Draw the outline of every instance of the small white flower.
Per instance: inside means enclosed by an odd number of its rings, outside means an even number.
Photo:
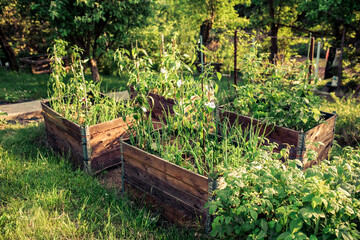
[[[167,73],[166,72],[166,69],[165,68],[161,68],[160,72],[163,74]]]
[[[211,102],[205,103],[205,107],[206,106],[213,109],[216,107],[214,102],[212,100]]]
[[[178,80],[177,82],[177,86],[180,88],[183,83],[181,80]]]
[[[141,107],[142,110],[145,114],[147,111],[148,110],[144,107]]]
[[[260,165],[256,166],[253,168],[260,170],[262,169],[262,166]]]

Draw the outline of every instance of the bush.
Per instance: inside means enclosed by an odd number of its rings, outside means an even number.
[[[360,214],[358,210],[360,205],[359,197],[360,161],[360,151],[347,147],[342,153],[334,157],[331,162],[325,161],[319,166],[315,166],[304,171],[298,167],[302,164],[297,160],[290,160],[285,164],[280,161],[270,158],[263,158],[251,163],[244,160],[242,168],[227,168],[220,182],[218,190],[215,191],[216,199],[206,205],[215,217],[212,226],[211,235],[217,237],[259,239],[332,239],[336,238],[355,239],[359,238],[359,225]]]

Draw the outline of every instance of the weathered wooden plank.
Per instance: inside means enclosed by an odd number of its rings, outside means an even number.
[[[99,154],[96,156],[92,156],[90,160],[91,162],[91,168],[92,170],[95,174],[101,171],[115,166],[121,164],[121,160],[120,147],[119,142],[117,146],[117,147],[110,150],[103,151]]]
[[[181,179],[179,179],[171,175],[167,174],[164,170],[160,170],[151,165],[148,164],[138,160],[130,156],[125,155],[125,151],[124,153],[124,162],[127,162],[140,169],[146,172],[150,175],[155,176],[162,181],[167,182],[167,183],[172,185],[177,188],[182,189],[187,192],[201,199],[206,200],[208,199],[208,194],[207,187],[203,186],[200,187],[195,185],[191,185],[185,182]]]
[[[199,190],[199,191],[206,192],[208,191],[208,178],[193,172],[162,159],[161,158],[130,145],[123,142],[124,156],[128,156],[149,166],[163,172],[167,176],[171,176]]]
[[[174,197],[181,200],[190,206],[191,206],[202,211],[204,210],[204,207],[208,199],[202,199],[197,197],[186,191],[186,189],[178,188],[171,184],[166,181],[164,181],[156,176],[135,166],[128,162],[124,162],[124,171],[130,180],[133,176],[137,178],[141,179],[151,185],[155,186],[161,190]]]
[[[56,142],[59,146],[59,147],[64,146],[66,147],[67,153],[69,150],[73,151],[79,155],[82,156],[83,151],[82,148],[81,141],[80,141],[72,136],[72,135],[60,128],[55,124],[48,120],[45,124],[45,128],[47,129],[48,133],[51,133]],[[47,120],[47,116],[45,114],[44,117],[45,121]]]
[[[254,129],[254,131],[259,131],[260,134],[263,135],[272,142],[276,142],[280,145],[283,143],[287,143],[291,145],[297,146],[298,133],[299,132],[291,129],[275,126],[267,125],[256,119],[242,115],[226,110],[220,109],[219,118],[220,122],[224,122],[228,121],[230,126],[241,126],[244,131],[248,129],[252,126]]]
[[[94,136],[95,135],[102,134],[106,132],[113,131],[113,130],[118,128],[122,128],[128,125],[131,125],[133,122],[134,121],[132,116],[127,116],[125,120],[125,122],[122,117],[106,122],[95,125],[93,125],[89,127],[89,131],[90,135]]]
[[[159,189],[155,186],[149,184],[141,179],[137,178],[133,176],[129,179],[125,172],[125,174],[124,179],[125,183],[129,183],[130,185],[135,187],[150,195],[151,195],[163,202],[170,205],[171,206],[182,211],[193,218],[195,218],[199,216],[205,216],[206,214],[206,210],[200,211],[188,205],[184,202],[183,201],[172,196]]]
[[[331,148],[334,137],[334,130],[335,126],[336,116],[334,115],[327,119],[324,123],[320,124],[307,132],[306,135],[306,149],[305,154],[311,150],[313,150],[318,153],[318,155],[317,160],[309,161],[306,160],[305,168],[306,168],[318,163],[321,160],[326,159]],[[319,145],[319,147],[316,147],[314,143],[317,143],[320,142],[324,145]]]
[[[147,207],[151,207],[155,209],[156,212],[160,212],[168,221],[183,225],[190,226],[188,225],[193,225],[194,221],[194,218],[192,218],[182,211],[178,209],[177,209],[170,205],[163,202],[157,198],[133,186],[129,183],[125,181],[125,191],[129,193],[131,198],[137,199],[141,199],[143,202],[144,200],[147,205]],[[205,223],[206,216],[200,216],[200,221],[204,223]],[[198,226],[197,222],[195,226]],[[195,219],[196,221],[199,219]]]
[[[43,101],[41,102],[42,108],[42,110],[46,113],[59,124],[59,128],[60,127],[71,129],[71,131],[72,131],[77,134],[78,133],[79,133],[81,137],[81,126],[73,122],[66,119],[58,113],[56,112],[47,105],[49,103],[47,102]]]
[[[45,125],[46,127],[48,124],[52,124],[56,126],[59,131],[65,132],[65,133],[73,138],[78,141],[81,142],[81,137],[82,139],[81,132],[76,131],[72,130],[74,129],[68,128],[63,125],[61,120],[54,118],[50,115],[46,114],[48,113],[43,112],[43,114]],[[59,122],[59,120],[60,121],[60,125]]]
[[[49,129],[45,128],[47,139],[48,144],[52,147],[54,151],[58,152],[60,154],[65,156],[70,153],[70,158],[73,165],[77,167],[82,167],[83,165],[83,159],[82,155],[79,154],[81,153],[76,152],[69,142],[65,142],[62,138],[59,138],[59,135],[55,136],[51,130],[51,128],[49,132]]]

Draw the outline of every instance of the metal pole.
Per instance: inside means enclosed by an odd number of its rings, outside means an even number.
[[[342,36],[341,45],[340,61],[338,67],[338,91],[339,89],[339,88],[342,84],[342,65],[343,51],[344,39],[345,37],[346,27],[344,27]]]
[[[309,69],[309,84],[311,84],[312,78],[311,80],[312,68],[313,67],[312,64],[314,55],[314,51],[315,39],[314,37],[311,37],[310,45],[309,54],[309,62],[310,60]]]
[[[318,42],[317,51],[316,63],[315,74],[316,79],[318,76],[319,60],[320,56],[320,51],[321,43],[320,41]]]
[[[237,86],[237,30],[235,30],[234,37],[234,85]]]
[[[203,51],[203,42],[202,35],[200,35],[200,55],[201,69],[201,73],[205,72],[204,71],[204,66]]]

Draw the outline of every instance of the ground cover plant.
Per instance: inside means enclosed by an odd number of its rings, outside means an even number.
[[[229,166],[223,169],[224,174],[221,179],[219,188],[215,192],[216,200],[208,203],[210,213],[215,215],[211,235],[223,238],[274,239],[358,239],[360,235],[359,195],[360,151],[349,147],[340,150],[338,145],[331,160],[322,162],[319,166],[314,166],[304,171],[299,168],[301,162],[297,160],[289,160],[285,163],[273,159],[265,154],[259,154],[257,158],[252,161],[245,159],[238,159],[239,165],[235,167]]]
[[[28,125],[12,124],[1,124],[0,139],[0,239],[139,239],[201,239],[201,233],[196,234],[191,229],[171,227],[159,219],[158,215],[149,211],[141,205],[137,205],[125,196],[121,197],[117,188],[107,189],[100,185],[99,181],[80,170],[73,170],[66,157],[60,157],[45,147],[45,140],[43,123],[33,123]]]
[[[265,121],[270,124],[300,130],[306,131],[321,123],[320,98],[314,95],[311,90],[311,85],[308,84],[307,69],[306,65],[296,68],[292,65],[282,66],[278,66],[267,63],[264,56],[258,53],[256,44],[253,44],[248,54],[242,58],[242,86],[235,86],[236,92],[234,101],[230,104],[224,106],[225,108],[239,113],[248,116]]]
[[[123,101],[116,101],[115,98],[110,98],[103,95],[100,91],[100,84],[96,83],[91,80],[86,80],[84,74],[84,69],[83,65],[87,62],[81,59],[82,50],[75,46],[71,47],[69,52],[67,49],[69,47],[67,42],[61,40],[57,40],[54,45],[53,52],[53,56],[51,57],[52,65],[52,74],[50,75],[49,90],[49,96],[51,99],[49,103],[50,107],[67,119],[82,125],[94,125],[99,123],[106,122],[121,117],[127,118],[125,117],[131,114],[130,102],[125,100]],[[70,68],[72,75],[66,82],[64,79],[68,73],[62,61],[63,56],[69,55],[71,55],[71,64]]]

